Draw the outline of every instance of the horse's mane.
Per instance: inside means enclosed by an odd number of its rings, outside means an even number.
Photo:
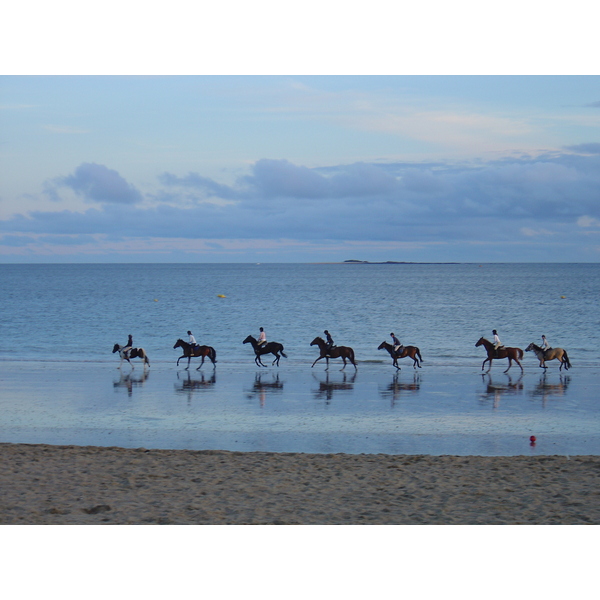
[[[315,341],[318,341],[325,342],[323,338],[319,336],[318,335],[315,339]]]

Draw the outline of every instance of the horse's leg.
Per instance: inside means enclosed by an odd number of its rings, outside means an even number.
[[[200,365],[196,370],[200,370],[204,362],[205,358],[204,354],[202,357],[202,359]]]
[[[317,362],[323,358],[323,356],[321,356],[317,358],[314,362],[311,368],[314,367]]]
[[[503,372],[506,373],[507,373],[510,368],[511,368],[512,364],[512,358],[507,356],[509,363],[508,368]],[[515,361],[517,360],[516,358]]]
[[[342,369],[339,370],[342,371],[345,369],[346,365],[346,360],[344,356],[341,356],[341,357],[343,361],[343,365]]]
[[[485,367],[486,362],[490,361],[490,368],[491,366],[491,359],[487,358],[483,361],[481,370],[483,371],[484,369],[484,365]]]
[[[275,365],[276,362],[278,367],[279,365],[279,361],[280,357],[278,353],[276,352],[273,354],[275,355],[275,359],[272,363],[272,366]]]
[[[329,357],[326,356],[325,359],[326,357],[326,363],[327,365],[325,371],[328,371],[329,367]]]

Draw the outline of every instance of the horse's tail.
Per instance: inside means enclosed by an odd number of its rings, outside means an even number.
[[[209,353],[209,357],[213,363],[215,363],[217,362],[216,357],[216,350],[212,347],[210,347]]]
[[[355,356],[354,351],[352,348],[348,347],[349,353],[349,358],[353,365],[356,366]]]
[[[563,357],[563,361],[567,370],[572,367],[566,351],[564,351]]]
[[[517,353],[520,360],[522,360],[524,355],[524,353],[522,349],[518,348],[518,352]]]
[[[281,347],[280,352],[283,357],[287,358],[287,356],[284,352],[284,348],[282,344]]]
[[[148,357],[144,349],[140,348],[139,350],[138,348],[138,356],[144,360],[144,364],[146,364],[150,365],[150,362]]]

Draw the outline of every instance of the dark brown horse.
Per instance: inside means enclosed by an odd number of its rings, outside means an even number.
[[[487,372],[489,372],[491,368],[493,359],[501,359],[508,358],[509,362],[509,367],[503,372],[505,373],[511,368],[513,359],[517,363],[523,373],[523,368],[520,362],[523,358],[524,353],[522,349],[513,347],[499,347],[496,351],[492,342],[482,337],[481,337],[474,346],[478,347],[482,345],[485,347],[487,353],[487,357],[482,364],[482,370],[484,369],[485,363],[489,361],[489,367]]]
[[[118,368],[121,368],[123,361],[126,360],[131,366],[133,370],[134,366],[129,359],[138,358],[142,359],[145,369],[146,365],[150,366],[150,362],[146,353],[143,348],[131,348],[127,351],[123,351],[125,347],[118,344],[115,344],[113,348],[112,353],[118,352],[121,359],[121,361]]]
[[[421,368],[422,359],[419,348],[415,346],[403,346],[399,349],[399,353],[396,353],[393,346],[385,341],[384,341],[379,345],[378,350],[384,349],[388,351],[393,360],[393,366],[400,370],[400,368],[397,363],[398,359],[406,357],[413,359],[413,368]]]
[[[314,362],[311,368],[320,360],[324,358],[326,359],[327,366],[325,370],[327,371],[329,367],[329,358],[342,358],[344,365],[341,370],[342,372],[346,366],[346,359],[348,359],[354,366],[357,369],[354,352],[351,347],[341,346],[335,346],[327,353],[327,343],[320,337],[316,337],[310,344],[310,346],[317,345],[320,351],[320,355]]]
[[[216,368],[216,352],[214,348],[206,345],[197,345],[192,348],[191,344],[181,339],[178,339],[173,347],[174,349],[181,347],[184,354],[177,359],[177,367],[181,358],[187,358],[188,360],[187,370],[189,369],[190,363],[192,357],[201,357],[202,359],[200,366],[195,370],[199,370],[202,366],[207,356]]]
[[[279,366],[280,354],[287,359],[287,355],[283,352],[284,348],[282,344],[275,342],[268,342],[265,344],[259,346],[258,341],[250,335],[243,341],[243,344],[251,343],[255,353],[255,363],[259,366],[267,367],[261,362],[260,356],[267,354],[272,354],[275,356],[275,360],[273,361],[272,366],[276,364]]]
[[[539,366],[545,369],[549,368],[545,365],[545,361],[548,361],[558,359],[560,363],[559,372],[565,367],[565,371],[572,367],[566,351],[561,348],[549,348],[545,350],[531,342],[525,351],[533,351],[540,362]]]

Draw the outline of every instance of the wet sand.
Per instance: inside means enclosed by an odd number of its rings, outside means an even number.
[[[508,457],[359,454],[322,454],[134,449],[16,444],[0,444],[0,524],[299,524],[600,524],[600,456],[515,456]]]

